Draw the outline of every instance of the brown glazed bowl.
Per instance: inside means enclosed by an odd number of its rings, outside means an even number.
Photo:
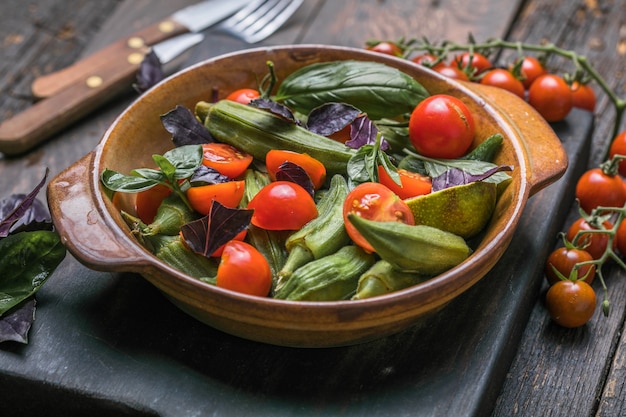
[[[56,176],[48,185],[47,196],[54,223],[72,255],[86,266],[95,270],[139,273],[182,310],[210,326],[240,337],[277,345],[300,347],[325,347],[355,344],[397,333],[414,324],[422,317],[437,310],[480,280],[496,263],[508,246],[529,196],[558,179],[565,171],[568,161],[560,142],[548,124],[524,101],[502,90],[448,79],[409,61],[359,49],[316,45],[291,45],[247,50],[214,58],[183,70],[146,92],[117,118],[94,150]],[[496,162],[514,166],[511,183],[500,197],[492,220],[472,255],[458,266],[419,285],[387,295],[358,301],[314,302],[295,302],[243,295],[201,282],[172,268],[145,250],[131,235],[119,212],[106,195],[100,183],[100,174],[106,167],[124,173],[143,166],[154,166],[150,155],[163,153],[172,147],[170,136],[162,126],[159,116],[181,104],[192,109],[198,100],[211,100],[215,87],[222,93],[241,87],[256,87],[257,80],[267,73],[266,61],[274,62],[279,80],[300,67],[317,62],[347,59],[377,61],[396,67],[420,81],[431,94],[444,93],[458,97],[469,106],[476,118],[478,143],[497,131],[505,137],[504,145]],[[126,210],[132,210],[130,201]]]

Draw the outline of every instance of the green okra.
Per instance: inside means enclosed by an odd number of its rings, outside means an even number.
[[[364,299],[391,293],[403,289],[413,286],[430,278],[431,277],[412,272],[402,271],[396,268],[390,263],[384,260],[380,260],[359,277],[356,293],[352,298],[354,300]]]
[[[385,260],[397,269],[427,275],[436,275],[446,271],[464,261],[470,255],[471,250],[463,238],[452,233],[444,231],[434,227],[422,225],[409,225],[399,222],[381,222],[368,220],[353,214],[349,214],[348,219],[361,235],[369,242],[381,259]]]
[[[143,236],[149,236],[161,234],[164,235],[177,235],[183,225],[199,218],[199,214],[190,209],[180,197],[176,193],[171,193],[160,204],[155,217],[153,221],[147,225],[138,218],[125,212],[121,213],[128,225],[133,229],[134,233]]]
[[[172,236],[162,235],[153,235],[146,238],[154,255],[162,261],[184,273],[198,279],[208,282],[213,283],[217,274],[218,260],[201,255],[194,252],[187,247],[179,235]]]
[[[342,211],[344,201],[349,191],[347,182],[343,176],[336,174],[331,179],[328,190],[318,202],[318,216],[309,222],[296,232],[289,236],[285,243],[286,248],[289,252],[289,256],[278,274],[278,283],[276,287],[280,288],[297,268],[311,261],[334,253],[349,243],[349,237],[345,228]]]
[[[305,301],[332,301],[348,299],[354,295],[360,275],[375,263],[375,256],[354,245],[347,245],[332,254],[310,262],[297,269],[286,283],[274,293],[274,297],[279,299]]]

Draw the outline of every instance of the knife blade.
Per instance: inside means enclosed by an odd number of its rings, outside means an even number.
[[[138,68],[149,47],[163,41],[185,33],[197,33],[223,20],[244,7],[250,0],[207,0],[179,10],[167,17],[141,29],[115,42],[63,69],[36,78],[31,85],[32,94],[38,98],[50,97],[76,83],[83,83],[87,81],[102,78],[99,72],[102,68],[114,62],[124,66],[130,64]]]
[[[0,123],[0,151],[6,155],[16,155],[25,152],[70,124],[78,120],[123,91],[131,91],[131,86],[140,64],[135,64],[124,61],[119,65],[105,65],[101,68],[98,77],[87,78],[84,82],[75,82],[51,96],[42,99],[18,114]],[[173,59],[190,47],[200,42],[204,37],[201,33],[185,33],[174,38],[168,39],[151,47],[157,55],[161,54],[162,59]]]

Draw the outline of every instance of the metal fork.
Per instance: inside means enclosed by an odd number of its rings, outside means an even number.
[[[219,29],[241,39],[250,44],[259,42],[272,34],[284,24],[302,4],[304,0],[255,0],[225,21],[218,26]]]

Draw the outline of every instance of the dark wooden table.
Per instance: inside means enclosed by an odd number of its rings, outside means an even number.
[[[614,113],[606,97],[600,93],[595,117],[577,110],[564,122],[553,125],[571,159],[564,179],[529,200],[520,228],[501,263],[477,285],[432,318],[399,335],[358,346],[330,349],[287,349],[242,340],[208,328],[178,311],[138,275],[92,272],[69,256],[39,293],[37,314],[28,345],[0,344],[0,415],[231,416],[255,415],[464,416],[626,416],[624,315],[626,311],[626,274],[609,265],[606,274],[613,311],[608,319],[598,312],[587,326],[568,331],[550,323],[543,301],[547,287],[541,274],[545,258],[556,242],[556,236],[574,217],[573,188],[578,174],[602,161],[611,133]],[[288,24],[262,44],[317,43],[362,47],[366,40],[425,36],[434,41],[448,39],[464,43],[469,32],[479,41],[495,36],[532,43],[548,41],[586,55],[616,92],[625,93],[624,77],[626,4],[620,1],[546,0],[453,0],[427,1],[381,0],[341,1],[307,0]],[[29,86],[34,76],[59,69],[135,28],[164,16],[192,0],[30,0],[4,0],[0,17],[0,121],[32,104]],[[30,191],[48,167],[53,176],[93,149],[108,125],[137,95],[129,88],[129,92],[20,157],[0,157],[0,195]],[[210,38],[183,57],[184,66],[218,54],[251,47],[222,34],[210,32]]]

